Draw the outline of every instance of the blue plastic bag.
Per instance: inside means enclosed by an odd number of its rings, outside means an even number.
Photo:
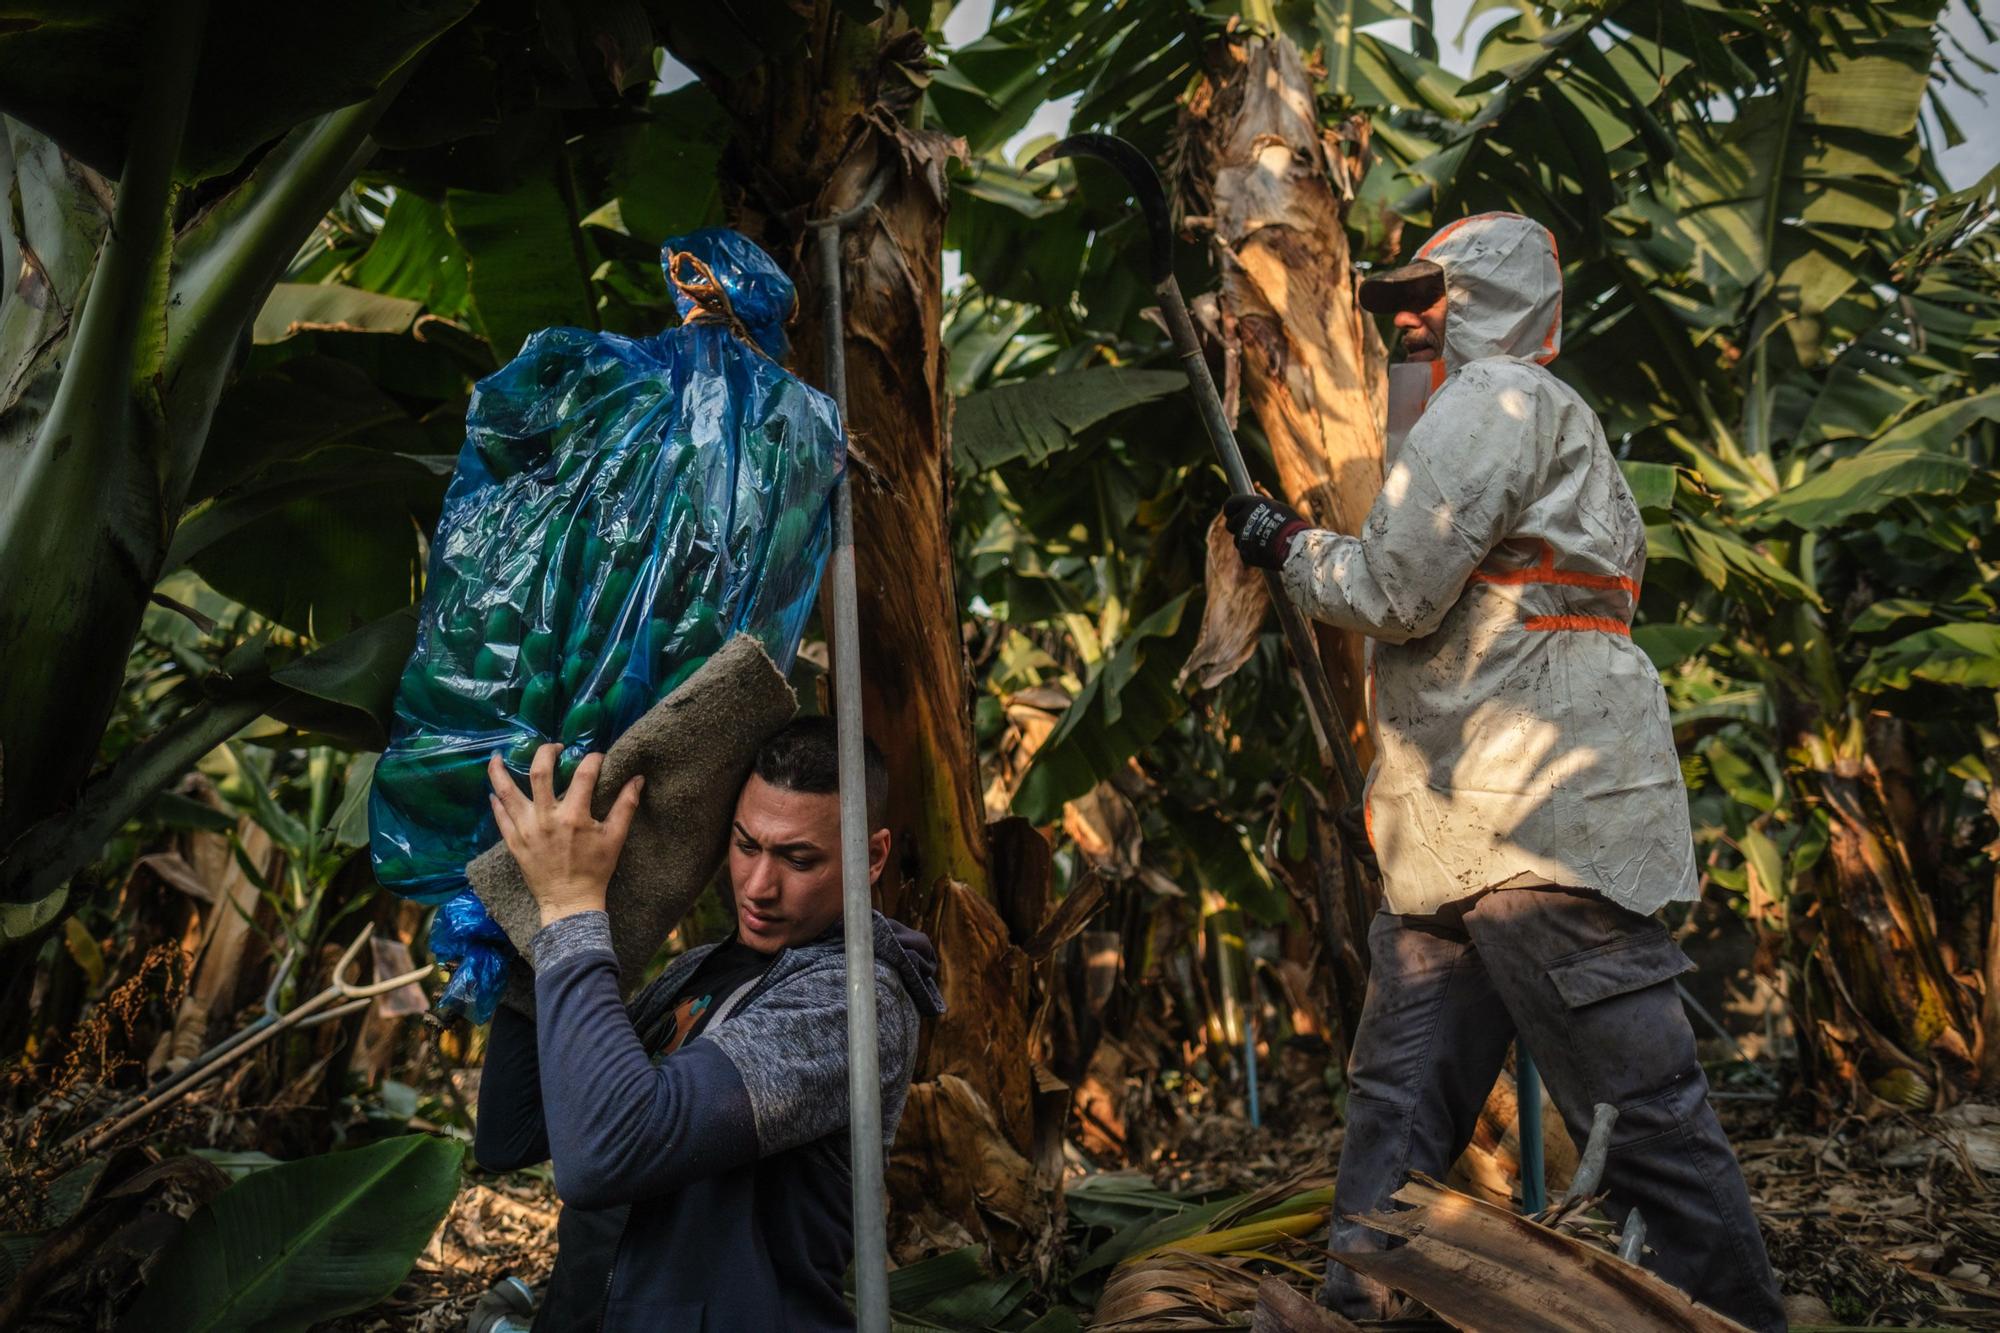
[[[512,948],[467,885],[465,863],[499,838],[489,807],[485,764],[496,749],[520,776],[541,744],[560,741],[559,791],[587,752],[600,751],[739,631],[757,637],[781,669],[788,669],[822,575],[830,541],[830,495],[844,463],[844,442],[833,402],[783,369],[784,325],[796,302],[792,283],[766,254],[734,231],[713,228],[670,240],[661,252],[684,324],[641,340],[562,327],[534,334],[510,363],[474,387],[466,436],[431,549],[416,649],[400,680],[390,744],[377,766],[369,807],[374,871],[382,884],[419,902],[441,904],[430,933],[433,956],[456,967],[438,1007],[486,1022],[504,989]]]

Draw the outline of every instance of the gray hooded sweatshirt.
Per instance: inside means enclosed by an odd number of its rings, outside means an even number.
[[[535,1324],[536,1330],[828,1330],[854,1327],[842,1290],[853,1247],[848,1159],[847,1005],[841,928],[782,952],[747,996],[671,1055],[653,1059],[676,992],[712,949],[692,949],[624,1005],[606,916],[590,911],[561,919],[534,939],[536,1016],[531,1020],[504,1005],[495,1017],[481,1082],[474,1156],[489,1170],[511,1170],[551,1159],[562,1211],[557,1266]],[[884,1146],[895,1132],[914,1064],[920,1018],[943,1012],[934,953],[927,937],[874,913]]]

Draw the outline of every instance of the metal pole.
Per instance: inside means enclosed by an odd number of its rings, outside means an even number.
[[[1249,1122],[1253,1128],[1262,1126],[1259,1099],[1257,1049],[1257,1009],[1254,991],[1245,1022],[1245,1057],[1247,1092],[1247,1107]]]
[[[845,468],[833,496],[832,590],[835,715],[837,725],[848,1035],[850,1148],[857,1328],[863,1333],[888,1333],[887,1247],[875,963],[858,629],[858,608],[849,466]],[[844,360],[844,323],[839,246],[841,226],[864,213],[880,190],[879,181],[857,207],[815,223],[826,317],[824,364],[826,381],[845,429],[848,409]]]
[[[1541,1089],[1538,1071],[1529,1049],[1516,1037],[1516,1074],[1517,1118],[1521,1180],[1522,1211],[1529,1216],[1540,1212],[1547,1206]]]

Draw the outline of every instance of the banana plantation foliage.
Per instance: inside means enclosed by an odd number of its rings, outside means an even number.
[[[0,552],[0,1326],[266,1327],[451,1328],[501,1274],[545,1279],[554,1203],[548,1173],[481,1173],[466,1154],[485,1030],[433,1017],[427,913],[374,881],[367,806],[473,387],[551,326],[644,338],[678,322],[659,245],[703,227],[731,226],[775,258],[799,290],[788,367],[822,386],[829,333],[811,220],[865,206],[838,242],[865,716],[888,761],[893,850],[878,905],[936,942],[946,1014],[927,1024],[887,1174],[897,1316],[931,1328],[1194,1327],[1247,1315],[1261,1276],[1317,1273],[1374,900],[1341,847],[1344,806],[1263,591],[1216,520],[1227,493],[1147,278],[1150,238],[1123,179],[1089,158],[1031,166],[1052,104],[1159,163],[1173,213],[1176,273],[1257,481],[1321,526],[1356,532],[1381,483],[1391,326],[1355,305],[1355,287],[1461,216],[1510,209],[1554,233],[1566,292],[1557,373],[1598,414],[1646,523],[1648,563],[1633,634],[1665,683],[1701,861],[1703,901],[1668,924],[1703,940],[1711,1080],[1812,1193],[1763,1220],[1782,1286],[1845,1321],[2000,1323],[2000,1227],[1988,1198],[2000,1158],[2000,264],[2000,167],[1954,189],[1936,155],[1965,136],[1938,93],[1995,82],[1931,0],[1478,0],[1462,76],[1444,68],[1430,0],[1000,0],[982,33],[947,41],[952,5],[861,0],[352,0],[338,13],[207,0],[107,0],[0,12]],[[1509,1073],[1452,1182],[1506,1208],[1521,1176]],[[1366,764],[1368,693],[1360,638],[1322,626],[1319,655]],[[1970,1210],[1863,1245],[1875,1202],[1934,1189]],[[832,710],[825,595],[790,676],[810,712]],[[669,955],[729,933],[727,898],[710,894],[668,942]],[[1844,1214],[1821,1194],[1864,1162],[1880,1173]],[[1958,0],[1959,30],[1994,36],[1976,2]],[[1551,1138],[1552,1183],[1576,1154]]]

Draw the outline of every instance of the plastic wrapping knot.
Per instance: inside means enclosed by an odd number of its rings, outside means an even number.
[[[668,249],[665,253],[665,271],[676,292],[676,300],[685,325],[707,322],[719,322],[760,353],[764,350],[747,326],[737,314],[726,289],[710,267],[691,251]],[[774,336],[779,340],[782,354],[783,333],[781,329],[774,329]]]
[[[706,229],[668,241],[662,248],[662,265],[673,291],[676,308],[685,325],[719,317],[773,360],[782,362],[790,348],[783,328],[796,314],[796,288],[770,258],[738,234],[724,229]],[[737,244],[722,244],[724,236]]]
[[[433,957],[454,962],[456,967],[438,998],[437,1007],[441,1012],[467,1014],[477,1025],[489,1022],[506,987],[509,962],[516,956],[504,932],[490,916],[476,895],[466,890],[442,902],[433,916],[428,941]]]
[[[371,849],[378,880],[398,893],[440,907],[431,935],[434,956],[456,969],[439,1007],[485,1021],[504,988],[511,949],[467,885],[464,864],[498,837],[487,799],[486,761],[496,750],[521,778],[540,745],[559,743],[558,787],[740,631],[756,637],[782,669],[789,667],[819,584],[830,544],[830,497],[846,454],[833,402],[783,369],[784,323],[797,304],[793,284],[767,255],[734,231],[710,229],[671,239],[661,250],[684,324],[646,339],[557,327],[534,334],[512,361],[474,386],[463,445],[430,553],[416,648],[399,682],[391,742],[378,765],[370,801]]]

